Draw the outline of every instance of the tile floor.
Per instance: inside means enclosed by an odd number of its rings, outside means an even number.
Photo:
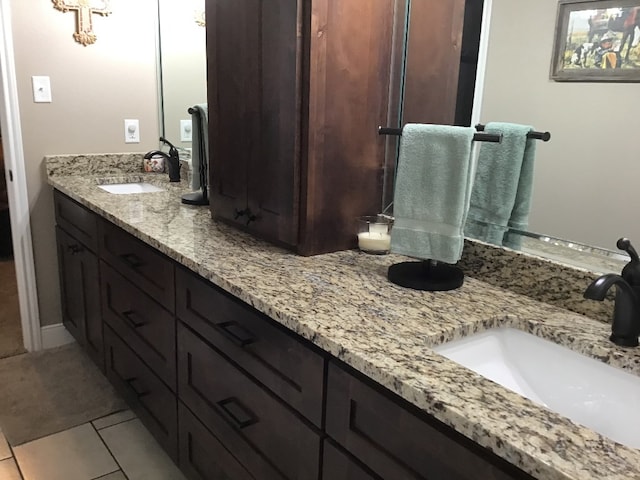
[[[142,424],[131,411],[127,410],[39,439],[11,448],[0,430],[0,480],[184,480],[184,477]]]

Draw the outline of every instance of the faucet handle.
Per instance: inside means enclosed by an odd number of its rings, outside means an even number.
[[[619,249],[628,253],[631,259],[631,261],[622,269],[622,277],[633,287],[640,287],[640,259],[637,252],[631,244],[630,240],[626,238],[620,238],[616,244]]]
[[[617,248],[624,251],[628,253],[631,258],[633,262],[640,262],[640,258],[638,254],[632,245],[629,239],[624,237],[617,240],[616,244]]]

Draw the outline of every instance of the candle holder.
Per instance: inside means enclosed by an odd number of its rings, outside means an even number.
[[[393,218],[381,214],[372,216],[362,216],[357,218],[357,230],[358,246],[361,251],[368,254],[384,255],[389,253],[390,249],[391,239],[390,235],[393,222]]]

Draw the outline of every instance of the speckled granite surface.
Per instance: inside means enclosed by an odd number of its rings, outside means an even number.
[[[431,351],[431,346],[497,325],[510,325],[542,336],[640,376],[640,349],[625,350],[608,342],[609,325],[468,277],[460,289],[449,292],[418,292],[398,287],[385,280],[388,265],[406,259],[395,255],[371,256],[353,250],[305,258],[280,249],[223,224],[213,222],[206,208],[181,205],[178,196],[187,190],[183,184],[169,184],[165,175],[145,174],[145,180],[167,188],[165,192],[115,196],[98,188],[96,175],[81,175],[75,166],[65,169],[58,164],[49,181],[54,187],[248,303],[452,427],[538,478],[588,480],[640,478],[640,451],[616,443],[547,410]]]

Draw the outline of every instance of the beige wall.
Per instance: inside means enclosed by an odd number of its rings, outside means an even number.
[[[549,80],[550,63],[555,27],[557,0],[494,0],[481,122],[507,121],[534,125],[538,129],[552,132],[552,140],[547,143],[538,143],[532,211],[530,218],[530,230],[613,249],[618,237],[627,236],[640,246],[640,223],[637,219],[637,208],[640,203],[640,173],[638,139],[638,113],[640,109],[640,85],[616,83],[560,83]]]
[[[85,47],[75,42],[72,35],[75,30],[75,12],[63,13],[54,9],[50,1],[11,0],[17,78],[28,190],[41,321],[42,326],[61,322],[55,241],[52,189],[47,185],[42,157],[48,154],[122,152],[143,152],[158,147],[158,112],[155,53],[157,20],[156,0],[110,0],[112,13],[109,17],[93,16],[93,25],[98,38],[96,44]],[[32,103],[31,75],[47,75],[51,77],[53,103]],[[123,121],[126,117],[140,120],[141,144],[125,144]]]
[[[205,0],[160,0],[160,18],[162,63],[163,105],[166,136],[168,140],[178,146],[191,147],[191,142],[181,142],[180,137],[180,119],[191,119],[186,110],[191,106],[207,102],[206,71],[206,28],[197,25],[194,19],[196,11],[204,12]]]

